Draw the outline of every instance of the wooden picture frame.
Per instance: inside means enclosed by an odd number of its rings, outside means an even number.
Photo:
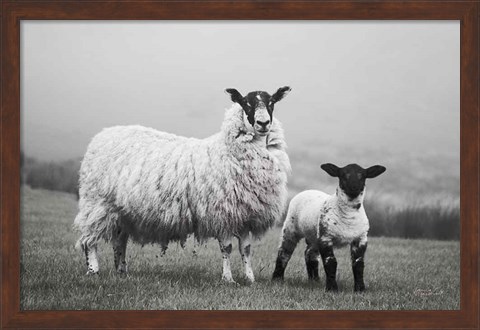
[[[182,1],[60,1],[50,0],[23,1],[3,0],[1,10],[2,41],[1,86],[1,247],[2,261],[1,324],[2,328],[242,328],[479,328],[479,263],[479,43],[479,13],[480,3],[476,1],[373,1],[369,2],[351,1],[207,1],[186,0]],[[19,258],[20,224],[20,20],[64,20],[74,20],[326,20],[460,20],[461,60],[460,66],[461,92],[461,139],[461,297],[460,310],[438,311],[194,311],[20,311],[20,262]]]

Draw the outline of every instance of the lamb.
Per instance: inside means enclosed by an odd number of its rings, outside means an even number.
[[[84,250],[89,274],[98,274],[97,243],[103,239],[113,244],[115,269],[119,273],[126,273],[126,247],[129,239],[140,244],[159,243],[164,254],[170,241],[178,241],[183,245],[189,235],[193,234],[198,242],[214,237],[218,240],[223,258],[223,280],[233,282],[230,265],[233,237],[237,237],[247,279],[254,283],[254,275],[251,266],[251,236],[259,238],[280,218],[287,205],[287,176],[291,168],[281,123],[273,117],[274,105],[288,94],[290,87],[279,88],[272,96],[262,91],[251,92],[244,97],[235,89],[226,89],[234,104],[226,112],[220,132],[205,139],[187,138],[139,126],[119,126],[104,129],[91,140],[81,166],[79,184],[79,211],[73,226],[81,233],[77,245]]]
[[[375,178],[386,170],[384,166],[377,165],[364,169],[356,164],[351,164],[341,168],[331,163],[320,165],[330,176],[339,178],[339,184],[333,196],[317,190],[310,190],[304,191],[295,196],[290,202],[286,219],[283,226],[276,264],[272,280],[283,280],[286,266],[299,240],[305,238],[306,243],[305,258],[307,272],[309,279],[318,281],[318,258],[320,253],[326,275],[326,291],[337,291],[336,274],[337,262],[333,252],[333,247],[339,247],[350,244],[351,259],[354,278],[354,292],[365,291],[363,275],[364,269],[364,257],[367,247],[367,236],[369,228],[369,222],[363,204],[365,193],[365,179],[370,178]]]

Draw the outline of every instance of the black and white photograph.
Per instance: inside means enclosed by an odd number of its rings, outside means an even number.
[[[460,21],[98,21],[76,21],[22,20],[20,26],[20,68],[21,93],[20,310],[460,310]]]

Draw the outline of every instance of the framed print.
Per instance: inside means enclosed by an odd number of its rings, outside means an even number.
[[[478,174],[479,170],[478,71],[478,1],[343,2],[289,1],[6,1],[2,4],[1,165],[2,328],[478,328]]]

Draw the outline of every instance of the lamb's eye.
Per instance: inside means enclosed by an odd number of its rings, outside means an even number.
[[[357,173],[358,180],[359,179],[363,178],[362,177],[362,174],[361,173]]]

